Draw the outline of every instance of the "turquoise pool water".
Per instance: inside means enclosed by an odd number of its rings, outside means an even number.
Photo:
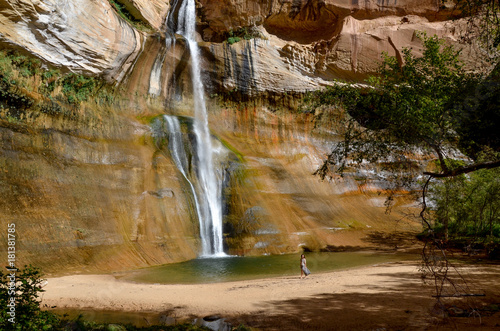
[[[199,258],[184,262],[141,269],[117,276],[117,278],[138,282],[148,283],[177,284],[210,283],[284,276],[300,276],[300,254],[263,256],[253,257],[237,257],[233,256],[214,258]],[[368,252],[329,252],[327,253],[310,253],[306,254],[308,268],[314,273],[337,270],[382,263],[409,260],[415,260],[419,258],[418,254],[396,253]]]

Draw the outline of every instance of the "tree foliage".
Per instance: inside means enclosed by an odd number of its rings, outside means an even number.
[[[30,266],[25,266],[24,268],[15,272],[15,278],[9,278],[13,273],[9,272],[5,273],[0,270],[0,304],[2,308],[0,311],[0,330],[51,330],[56,328],[59,324],[59,320],[57,316],[47,311],[43,311],[40,307],[39,296],[44,291],[41,285],[43,281],[41,270],[38,268]],[[12,311],[9,305],[13,306]],[[15,282],[15,287],[11,285]],[[14,298],[14,304],[11,303]]]
[[[383,55],[383,61],[378,75],[369,79],[368,84],[362,87],[344,83],[316,92],[309,97],[310,107],[315,108],[327,105],[345,112],[342,138],[316,173],[323,178],[344,172],[347,168],[359,166],[366,162],[378,164],[392,176],[388,178],[394,189],[407,188],[415,190],[418,184],[424,182],[421,188],[423,206],[420,216],[434,244],[429,246],[439,251],[445,247],[440,240],[450,238],[463,242],[464,248],[480,242],[483,246],[490,245],[494,251],[500,239],[499,199],[500,133],[500,86],[499,71],[495,70],[487,75],[467,72],[458,58],[460,53],[434,36],[419,35],[424,44],[420,54],[408,48],[402,50],[402,62],[394,56]],[[425,253],[424,260],[430,263],[435,255]],[[440,274],[436,271],[448,269],[431,268],[434,275]],[[428,188],[432,193],[426,196]]]
[[[499,177],[500,165],[500,72],[498,66],[488,75],[467,72],[458,58],[459,52],[434,36],[430,37],[420,33],[424,48],[419,53],[409,48],[403,49],[401,59],[385,54],[377,76],[369,78],[368,85],[361,87],[343,83],[312,94],[306,99],[312,109],[328,106],[337,109],[344,121],[338,133],[342,136],[316,174],[324,178],[337,173],[343,174],[347,168],[361,166],[365,163],[375,163],[392,176],[386,177],[394,189],[407,188],[416,192],[417,184],[421,184],[421,207],[420,216],[424,229],[421,238],[425,240],[422,252],[422,278],[431,277],[436,289],[437,305],[446,310],[441,298],[471,295],[471,288],[446,256],[449,245],[458,245],[465,249],[486,248],[491,257],[500,257],[500,181]]]
[[[472,173],[468,176],[464,175],[447,178],[430,187],[430,197],[435,203],[434,209],[436,225],[434,230],[448,240],[449,234],[454,240],[464,241],[464,246],[472,246],[476,244],[498,244],[500,237],[500,168],[489,170],[480,170]]]
[[[399,185],[410,185],[418,171],[414,161],[416,151],[432,154],[436,159],[435,168],[425,173],[433,177],[443,177],[454,176],[483,168],[491,168],[499,165],[500,140],[497,128],[500,123],[498,99],[500,90],[498,83],[494,78],[466,72],[462,63],[458,60],[459,52],[446,45],[435,36],[431,37],[421,34],[423,42],[422,56],[418,56],[409,48],[402,49],[403,61],[399,62],[396,57],[385,54],[378,76],[369,78],[369,86],[358,88],[348,84],[331,87],[324,91],[317,92],[313,97],[313,107],[323,104],[346,108],[349,116],[344,134],[344,140],[335,147],[323,165],[317,172],[323,178],[334,172],[342,172],[347,165],[359,164],[364,161],[373,162],[390,162],[399,169]],[[493,151],[483,162],[477,162],[477,157],[485,147]],[[461,152],[463,156],[461,162],[455,161]]]

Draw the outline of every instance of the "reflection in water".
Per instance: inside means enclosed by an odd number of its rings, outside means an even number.
[[[218,258],[200,258],[184,262],[142,269],[124,276],[123,279],[149,283],[208,283],[283,276],[300,276],[299,264],[300,260],[300,254],[291,254],[287,255],[281,255],[250,257],[242,257],[230,256]],[[336,253],[312,253],[306,254],[307,264],[312,273],[336,270],[380,263],[407,260],[414,260],[418,258],[416,254],[368,252],[340,252]]]

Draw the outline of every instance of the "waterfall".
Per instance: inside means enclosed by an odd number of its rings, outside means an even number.
[[[194,0],[183,0],[178,10],[177,18],[172,17],[175,10],[174,7],[170,13],[167,26],[171,29],[185,38],[191,55],[191,77],[193,90],[194,108],[194,131],[196,139],[196,153],[195,164],[197,179],[196,189],[188,178],[182,160],[182,156],[179,156],[179,164],[175,161],[180,170],[189,182],[195,196],[200,226],[200,233],[202,244],[202,256],[224,256],[222,234],[222,187],[221,180],[214,169],[213,150],[208,124],[208,119],[205,101],[203,84],[201,78],[199,49],[195,37],[196,14]],[[173,6],[177,7],[179,0]]]
[[[177,117],[164,115],[165,122],[167,125],[167,129],[169,136],[169,146],[168,146],[172,158],[177,167],[190,186],[194,199],[197,214],[200,221],[200,233],[206,233],[205,224],[202,220],[201,215],[203,215],[200,202],[197,191],[194,186],[188,175],[189,170],[188,167],[188,159],[186,154],[179,121]],[[201,238],[203,252],[209,252],[210,246],[207,237],[202,235]]]

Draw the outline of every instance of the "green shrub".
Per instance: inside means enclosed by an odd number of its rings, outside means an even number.
[[[227,40],[227,42],[231,45],[235,43],[240,41],[241,39],[238,37],[229,37]]]
[[[39,296],[44,291],[41,286],[43,274],[40,269],[30,265],[23,268],[14,273],[10,272],[5,273],[0,270],[0,304],[2,308],[0,311],[0,330],[48,330],[55,329],[59,323],[59,318],[51,312],[42,311],[40,307]],[[15,282],[13,278],[9,278],[10,275],[15,275]],[[12,286],[13,282],[16,285],[15,290]],[[15,307],[12,309],[5,307]]]
[[[482,169],[472,173],[442,180],[431,185],[428,198],[433,202],[432,207],[436,233],[441,234],[444,238],[448,238],[453,241],[462,241],[469,245],[479,244],[483,246],[487,243],[490,248],[497,246],[500,241],[500,184],[499,169]]]
[[[67,98],[68,102],[72,104],[76,104],[85,101],[89,100],[96,92],[98,85],[97,80],[93,77],[89,77],[78,74],[71,73],[67,75],[62,79],[61,83],[63,90],[63,92]]]
[[[25,91],[38,93],[48,99],[52,100],[56,100],[76,106],[85,101],[94,101],[100,105],[109,105],[115,102],[114,92],[114,88],[108,85],[102,78],[73,73],[62,74],[58,69],[50,69],[42,68],[41,61],[37,58],[21,55],[16,50],[2,50],[0,53],[0,105],[15,112],[21,110],[31,107],[35,104],[34,97]],[[41,107],[46,110],[47,106]]]
[[[259,32],[253,27],[249,28],[245,27],[243,27],[236,30],[230,29],[228,33],[227,43],[231,45],[242,40],[242,39],[247,40],[253,39],[256,38],[261,38],[261,36]]]

